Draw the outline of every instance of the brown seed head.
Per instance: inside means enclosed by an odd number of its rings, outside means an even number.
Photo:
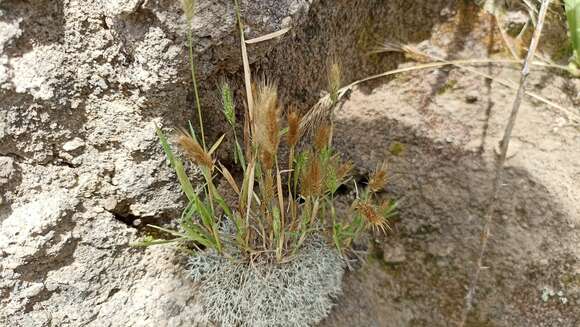
[[[350,162],[342,163],[338,166],[338,167],[336,171],[337,179],[340,181],[344,180],[347,176],[351,173],[353,166],[352,162],[348,161]]]
[[[272,199],[273,199],[275,195],[275,191],[273,177],[271,173],[267,173],[264,180],[264,189],[263,187],[264,193],[263,198],[262,200],[269,204]]]
[[[179,146],[193,163],[202,166],[209,168],[210,170],[213,169],[213,161],[211,157],[196,140],[191,137],[185,130],[179,130],[177,137],[177,142]]]
[[[302,195],[306,197],[309,196],[315,196],[320,195],[322,188],[322,173],[319,160],[317,156],[311,155],[306,168],[303,174],[302,179]]]
[[[362,201],[356,204],[355,208],[363,217],[366,221],[368,226],[375,230],[380,230],[384,232],[388,226],[386,220],[378,214],[374,206],[367,202],[362,202]]]
[[[274,164],[274,155],[268,151],[266,150],[261,150],[260,153],[260,162],[262,163],[262,167],[267,170],[269,170],[273,168]]]
[[[291,109],[290,113],[288,115],[288,142],[289,146],[293,147],[297,145],[299,139],[300,131],[300,117],[298,113],[295,109]]]
[[[253,130],[253,137],[254,145],[262,151],[268,152],[271,155],[275,155],[277,152],[279,141],[279,109],[277,101],[277,89],[274,85],[267,82],[263,82],[258,85],[254,101],[254,114],[255,130]]]
[[[326,126],[321,126],[316,132],[315,136],[314,137],[314,145],[315,149],[319,152],[328,147],[330,139],[331,129],[329,125],[324,125]]]
[[[373,173],[369,181],[369,189],[373,192],[377,192],[384,188],[385,185],[387,181],[387,164],[388,163],[384,162],[378,166]]]

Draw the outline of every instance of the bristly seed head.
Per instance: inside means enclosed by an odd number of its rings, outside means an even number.
[[[261,152],[266,154],[261,157],[272,158],[276,156],[279,143],[279,110],[277,98],[277,90],[276,86],[268,82],[261,82],[257,88],[254,103],[254,112],[255,130],[253,130],[253,138],[254,144]]]
[[[373,173],[373,174],[370,179],[368,184],[369,188],[372,192],[377,192],[383,189],[383,188],[386,184],[387,180],[387,163],[386,161],[377,166],[377,167]]]
[[[190,25],[192,21],[194,15],[195,9],[195,0],[181,0],[182,5],[183,9],[188,25]]]
[[[324,125],[319,128],[316,132],[314,138],[314,145],[315,149],[319,152],[329,146],[330,139],[331,129],[329,125]]]
[[[314,155],[309,155],[308,157],[309,159],[301,180],[302,185],[301,192],[302,190],[302,195],[306,197],[311,196],[316,196],[320,195],[322,188],[322,174],[320,162],[318,156]]]
[[[353,166],[352,162],[344,162],[346,163],[341,163],[338,167],[336,171],[336,174],[339,181],[343,181],[351,172],[353,168]]]
[[[177,142],[180,147],[185,153],[192,162],[198,165],[206,167],[212,170],[213,168],[213,161],[210,155],[205,151],[204,151],[202,146],[184,130],[180,130],[177,137]]]
[[[299,139],[300,131],[300,117],[296,109],[291,109],[291,110],[288,115],[287,120],[288,118],[288,142],[289,146],[294,147],[297,145]]]
[[[227,82],[223,81],[220,85],[219,89],[220,89],[221,100],[224,112],[226,119],[231,126],[235,126],[236,121],[235,106],[234,102],[231,88]]]
[[[387,222],[382,216],[378,214],[374,206],[367,202],[362,201],[355,204],[355,208],[363,217],[371,228],[375,230],[380,230],[384,233],[388,227]]]

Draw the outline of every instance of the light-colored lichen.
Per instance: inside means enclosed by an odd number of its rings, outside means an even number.
[[[335,249],[328,247],[320,238],[309,241],[293,260],[286,264],[250,263],[230,260],[208,251],[197,254],[191,258],[189,266],[193,279],[199,283],[199,298],[203,305],[205,318],[212,321],[219,322],[221,326],[311,326],[325,318],[333,305],[333,301],[341,292],[341,282],[344,270],[344,262]]]

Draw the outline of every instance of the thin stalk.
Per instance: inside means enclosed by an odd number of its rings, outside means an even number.
[[[196,106],[201,133],[202,143],[204,150],[206,150],[205,136],[204,132],[203,121],[201,111],[200,99],[199,94],[196,76],[196,70],[194,61],[193,50],[193,39],[192,34],[191,27],[188,23],[187,31],[188,45],[190,66],[191,68],[192,79],[194,87],[194,93],[196,102]]]
[[[238,2],[238,0],[234,0],[236,15],[238,22],[239,31],[240,35],[240,43],[244,73],[244,78],[248,108],[249,124],[251,129],[254,130],[253,119],[253,97],[251,89],[251,73],[247,51],[244,32],[243,29],[243,24],[241,16],[241,11]]]
[[[469,312],[471,311],[476,289],[491,233],[491,226],[493,219],[493,213],[497,204],[499,191],[503,177],[503,170],[512,133],[523,97],[525,93],[526,82],[530,69],[530,65],[534,57],[535,53],[541,35],[546,13],[551,0],[543,0],[541,6],[537,25],[521,72],[521,76],[518,89],[514,100],[512,109],[501,143],[501,153],[497,163],[495,177],[491,197],[485,215],[482,236],[482,242],[478,258],[475,264],[475,270],[470,282],[469,288],[465,298],[465,303],[459,325],[461,327],[465,326]]]
[[[289,225],[291,229],[296,219],[296,213],[295,200],[293,197],[292,186],[291,188],[293,177],[293,164],[295,147],[291,145],[289,152],[289,156],[288,171],[289,171],[287,180],[288,194],[288,204],[290,211],[290,218]]]
[[[285,241],[285,211],[283,198],[282,183],[280,171],[278,165],[278,161],[276,158],[276,182],[278,197],[280,216],[280,225],[277,245],[277,251],[278,261],[281,261],[282,257],[283,245]]]

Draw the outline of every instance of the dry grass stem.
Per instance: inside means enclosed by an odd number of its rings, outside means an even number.
[[[292,29],[289,27],[287,27],[271,33],[245,41],[246,44],[254,44],[266,41],[275,38],[279,37],[285,34]]]
[[[329,92],[332,102],[335,103],[338,101],[338,93],[341,85],[342,75],[341,68],[337,61],[333,60],[330,66],[328,73],[328,78]]]
[[[234,178],[226,167],[219,163],[221,173],[224,177],[228,183],[236,193],[236,194],[240,195],[240,190]]]
[[[503,169],[506,159],[512,133],[518,114],[522,99],[525,93],[526,82],[530,69],[530,65],[534,57],[535,53],[542,31],[546,14],[550,0],[543,0],[541,8],[538,17],[538,21],[522,70],[518,89],[514,100],[512,109],[504,134],[501,144],[501,153],[496,166],[496,172],[491,197],[484,218],[484,224],[482,234],[482,242],[477,261],[476,259],[474,270],[465,299],[465,303],[459,323],[460,327],[465,326],[469,314],[471,310],[478,282],[491,233],[491,226],[495,209],[498,202],[498,196],[503,177]]]
[[[249,63],[249,59],[246,46],[244,31],[244,27],[241,16],[238,0],[234,0],[235,7],[239,30],[240,40],[240,46],[241,50],[243,67],[244,71],[244,78],[246,93],[246,97],[248,113],[248,121],[250,128],[253,128],[253,99],[251,89],[251,71]]]
[[[427,63],[409,67],[394,70],[372,76],[366,78],[352,83],[343,89],[363,83],[367,81],[392,75],[419,70],[438,68],[450,65],[456,67],[492,80],[497,83],[503,86],[514,89],[518,89],[518,83],[512,81],[500,79],[467,66],[467,65],[490,64],[505,64],[509,65],[518,64],[523,64],[524,61],[520,60],[484,59],[448,60],[431,55],[424,52],[411,45],[402,45],[391,42],[386,42],[383,48],[375,52],[389,52],[391,51],[404,52],[411,58],[420,62],[427,62]],[[580,115],[572,110],[530,91],[525,91],[526,95],[546,104],[551,108],[558,109],[557,113],[562,114],[567,120],[580,125]],[[533,61],[529,64],[532,66],[557,69],[563,71],[569,72],[569,68],[565,66],[538,61]]]

